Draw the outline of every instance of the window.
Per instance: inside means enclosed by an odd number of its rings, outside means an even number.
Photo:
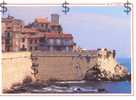
[[[39,48],[35,47],[35,51],[36,50]]]
[[[26,51],[25,45],[22,45],[21,51]]]
[[[37,43],[37,40],[35,40],[35,43]]]
[[[11,27],[7,27],[7,29],[11,29]]]
[[[32,44],[32,39],[30,39],[30,44]]]
[[[32,32],[31,35],[35,35],[37,33]]]
[[[32,45],[29,50],[32,51]]]
[[[8,31],[7,36],[9,39],[12,35],[12,33],[10,32],[9,33]]]
[[[23,44],[22,48],[24,49],[25,47]]]
[[[44,24],[41,24],[41,27],[44,27]]]
[[[22,42],[25,42],[25,38],[22,38]]]
[[[10,37],[10,33],[8,31],[7,36],[8,37]]]
[[[39,41],[40,42],[45,42],[46,41],[46,37],[41,37]]]

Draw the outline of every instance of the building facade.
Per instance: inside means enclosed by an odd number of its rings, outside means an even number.
[[[55,51],[65,51],[63,52],[67,51],[65,52],[69,51],[72,51],[73,49],[74,44],[73,37],[71,34],[66,34],[62,33],[64,34],[60,34],[56,33],[58,34],[51,32],[53,33],[45,33],[44,36],[46,36],[42,38],[39,44],[39,48],[40,50]]]
[[[23,21],[15,18],[11,16],[9,16],[6,18],[2,18],[2,50],[3,52],[14,51],[35,51],[39,50],[50,51],[73,51],[73,48],[75,45],[72,34],[68,34],[63,32],[63,29],[59,22],[59,15],[57,14],[51,14],[51,21],[47,20],[49,19],[45,17],[38,17],[30,24],[26,25],[25,26]]]
[[[16,39],[15,38],[16,34],[20,34],[22,31],[24,26],[24,22],[21,20],[13,18],[15,17],[9,16],[6,18],[2,18],[2,45],[3,49],[2,47],[3,52],[14,51],[16,47],[16,41],[15,43]]]

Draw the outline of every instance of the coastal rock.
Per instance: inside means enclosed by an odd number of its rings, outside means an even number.
[[[99,69],[91,69],[89,70],[88,70],[85,76],[85,80],[100,81],[100,80],[109,81],[122,81],[129,80],[130,82],[131,78],[131,75],[127,73],[126,74],[126,70],[121,72],[122,73],[116,73],[112,74],[110,71],[102,70],[102,71]]]
[[[94,67],[90,69],[86,72],[85,79],[86,80],[92,80],[96,81],[100,79],[99,75],[100,77],[100,70]]]
[[[127,69],[124,65],[118,64],[118,63],[115,58],[115,50],[111,51],[110,51],[106,49],[99,49],[98,51],[98,55],[97,64],[92,68],[87,71],[85,78],[87,80],[95,80],[93,81],[100,80],[116,81],[130,80],[131,78],[131,74],[130,76]]]

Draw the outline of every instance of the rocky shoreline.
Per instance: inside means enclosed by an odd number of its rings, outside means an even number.
[[[95,87],[84,88],[77,86],[69,86],[69,84],[65,83],[62,84],[58,83],[53,83],[49,85],[49,84],[38,82],[32,82],[30,83],[17,85],[12,87],[11,89],[7,90],[3,90],[3,93],[9,93],[7,94],[13,93],[17,94],[24,93],[108,93],[108,91],[106,89],[102,88],[93,88]]]
[[[92,81],[99,82],[109,81],[113,82],[118,81],[116,82],[123,81],[130,81],[131,83],[131,73],[130,75],[127,69],[124,65],[118,64],[118,63],[115,58],[115,52],[114,50],[112,51],[105,49],[100,49],[99,51],[98,49],[98,54],[97,61],[96,65],[91,68],[87,71],[86,72],[85,76],[83,80],[87,82],[87,81],[92,82]],[[22,83],[13,84],[11,88],[7,90],[3,90],[3,93],[107,93],[108,91],[104,88],[98,88],[88,87],[89,89],[82,88],[77,86],[74,86],[70,87],[65,81],[64,84],[56,83],[59,81],[57,80],[50,80],[45,82],[38,80],[34,81],[30,78],[32,77],[26,77]]]
[[[91,68],[90,70],[88,70],[84,79],[84,80],[89,81],[131,81],[131,74],[130,74],[126,72],[124,72],[124,73],[120,75],[121,74],[115,74],[117,73],[113,74],[109,73],[111,72],[102,71],[98,68],[96,67]]]
[[[78,86],[72,86],[68,85],[71,83],[68,81],[63,82],[59,81],[55,81],[45,82],[37,81],[33,82],[27,81],[27,82],[22,83],[24,84],[14,84],[11,88],[7,90],[3,90],[4,95],[5,94],[9,93],[8,94],[12,93],[11,94],[29,93],[110,93],[106,88],[100,87],[102,88],[97,88],[90,85],[89,87],[85,88]],[[115,81],[117,82],[124,81],[122,82],[129,81],[131,80],[127,80],[127,78],[123,79],[117,80],[107,80],[103,79],[99,80],[100,79],[90,80],[91,79],[87,80],[89,79],[85,80],[81,80],[83,81],[82,84],[86,83],[88,84],[93,83],[97,82],[96,83],[102,82],[100,83],[105,82],[115,82]],[[79,83],[80,85],[80,80],[78,84],[78,81],[76,81],[78,85]]]
[[[95,81],[93,80],[98,81],[100,80],[105,81],[124,81],[129,80],[130,82],[131,78],[131,74],[129,74],[127,67],[123,65],[118,63],[115,58],[115,50],[111,51],[112,50],[107,50],[106,48],[104,49],[99,49],[98,52],[97,62],[96,65],[91,68],[87,71],[84,79],[86,80]]]

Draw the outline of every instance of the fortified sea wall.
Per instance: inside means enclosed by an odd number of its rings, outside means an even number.
[[[27,76],[31,76],[31,71],[32,61],[30,55],[31,57],[31,53],[29,52],[9,52],[7,53],[2,53],[2,88],[5,89],[9,89],[13,84],[18,83],[22,83],[23,79]]]
[[[115,58],[115,50],[101,49],[97,49],[99,50],[93,50],[89,51],[85,50],[78,52],[47,52],[43,51],[27,52],[17,52],[3,53],[2,56],[2,81],[3,89],[9,88],[15,83],[21,83],[24,79],[26,76],[30,76],[33,79],[42,81],[55,80],[61,80],[65,81],[72,80],[81,80],[85,78],[91,80],[103,79],[108,80],[119,80],[123,78],[128,76],[128,72],[126,68],[122,65],[118,64],[118,63]]]
[[[2,81],[3,89],[7,89],[11,87],[14,83],[21,83],[23,79],[27,76],[30,76],[43,81],[52,80],[80,80],[84,78],[86,72],[91,66],[95,65],[96,61],[96,51],[80,52],[82,53],[72,52],[50,52],[46,52],[39,51],[35,52],[31,52],[33,53],[27,52],[17,52],[3,53],[2,56]]]
[[[37,78],[38,78],[43,81],[50,80],[64,80],[62,81],[71,80],[82,80],[84,78],[87,71],[88,70],[96,64],[97,57],[97,53],[96,51],[92,51],[80,52],[81,53],[75,52],[60,52],[62,53],[56,52],[44,52],[38,51],[40,52],[33,52],[32,55],[33,68],[37,69],[38,73],[37,74]]]

